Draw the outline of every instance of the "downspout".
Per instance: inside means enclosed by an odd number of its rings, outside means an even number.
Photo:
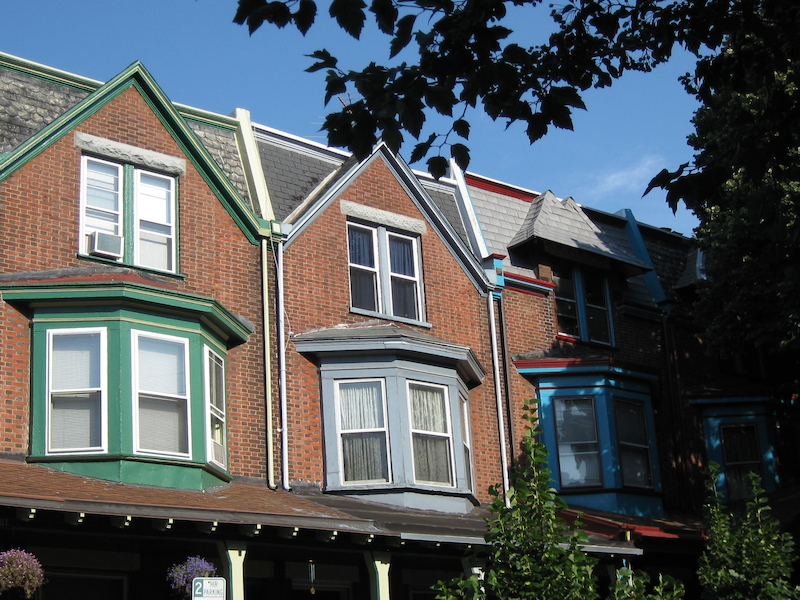
[[[268,279],[269,257],[269,240],[262,238],[261,242],[262,292],[262,310],[264,358],[265,370],[264,376],[265,378],[266,432],[268,448],[267,473],[268,485],[270,489],[276,489],[274,451],[274,426],[273,421],[272,398],[271,352],[269,318],[269,300]]]
[[[508,352],[505,303],[501,292],[498,300],[500,319],[500,339],[504,370],[504,381],[506,393],[506,408],[509,421],[509,440],[511,448],[511,464],[513,465],[515,461],[515,452],[519,451],[519,447],[517,444],[514,423],[513,406],[511,388],[511,381],[509,353]]]
[[[496,333],[495,314],[493,292],[491,289],[487,296],[491,342],[492,360],[495,394],[497,412],[501,458],[502,477],[503,489],[506,506],[510,508],[510,499],[508,494],[510,485],[509,480],[505,424],[502,396],[500,384],[499,361]]]
[[[284,292],[283,261],[284,241],[280,240],[277,245],[277,267],[276,271],[277,303],[277,334],[279,369],[280,426],[281,442],[281,469],[282,485],[285,490],[290,490],[288,467],[288,428],[286,378],[286,354],[284,310]]]

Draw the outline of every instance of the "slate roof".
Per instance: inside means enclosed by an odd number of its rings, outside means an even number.
[[[37,77],[28,73],[11,69],[0,64],[0,154],[12,150],[51,123],[57,118],[85,98],[90,92],[84,88],[78,88]]]
[[[350,155],[314,143],[289,136],[266,127],[254,124],[254,133],[258,146],[260,158],[276,220],[284,221],[313,190],[346,162]]]

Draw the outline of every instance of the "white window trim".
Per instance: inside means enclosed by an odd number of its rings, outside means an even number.
[[[468,398],[462,395],[460,397],[460,403],[462,434],[462,443],[464,451],[465,473],[466,482],[468,490],[473,490],[475,486],[474,479],[474,471],[473,454],[471,430],[470,405]]]
[[[192,413],[190,365],[191,361],[189,356],[190,348],[188,339],[140,330],[131,330],[131,348],[132,366],[131,370],[133,438],[133,449],[135,454],[139,454],[189,459],[193,456],[192,445]],[[139,361],[138,342],[140,338],[152,338],[182,344],[184,348],[184,371],[186,395],[184,397],[178,396],[172,396],[176,399],[183,400],[186,408],[187,422],[187,453],[169,452],[140,448],[139,442]]]
[[[448,386],[423,381],[406,379],[406,401],[411,444],[411,466],[414,483],[445,488],[457,488],[458,478],[454,451],[452,419]],[[419,479],[416,473],[413,440],[415,434],[444,438],[448,439],[450,484]],[[446,415],[447,433],[436,432],[416,429],[413,426],[413,414],[411,398],[411,385],[442,389]]]
[[[384,378],[350,378],[348,379],[338,379],[334,381],[335,389],[335,411],[338,454],[338,461],[340,472],[340,483],[343,487],[350,486],[361,486],[368,484],[386,485],[393,483],[392,459],[389,435],[389,415],[388,411],[386,382]],[[362,480],[346,481],[344,473],[343,433],[371,433],[384,431],[386,443],[387,480]],[[380,382],[381,388],[384,421],[383,428],[343,430],[341,426],[341,414],[340,387],[342,383],[364,383],[367,382]]]
[[[207,346],[204,346],[204,383],[205,409],[207,432],[207,461],[227,469],[228,456],[227,411],[227,395],[226,364],[224,358]],[[222,411],[212,403],[212,389],[210,360],[212,356],[218,358],[221,364],[223,385],[222,390],[223,395],[222,402],[223,409]],[[214,447],[216,443],[213,438],[211,423],[212,417],[221,421],[223,436],[222,450],[224,458],[223,463],[214,459]]]
[[[136,168],[134,172],[133,220],[134,264],[151,269],[169,272],[176,272],[176,252],[175,193],[175,178],[157,173]],[[167,181],[169,185],[169,222],[161,222],[156,224],[169,228],[170,233],[167,237],[170,242],[169,268],[165,269],[144,264],[141,257],[141,243],[140,208],[141,180],[142,174]]]
[[[353,306],[351,296],[350,303],[352,311],[387,316],[394,320],[421,323],[425,322],[425,306],[422,279],[422,266],[421,255],[418,237],[391,230],[382,225],[370,225],[348,221],[347,225],[348,259],[348,279],[349,277],[349,268],[355,268],[376,273],[377,289],[376,310],[374,311]],[[357,228],[371,232],[375,262],[375,268],[371,269],[367,267],[349,262],[349,228]],[[414,282],[416,301],[416,318],[406,317],[393,314],[392,277]],[[411,277],[391,271],[389,239],[395,237],[411,241],[414,263],[415,276]]]
[[[93,231],[100,231],[88,225],[86,215],[87,208],[88,162],[97,162],[117,168],[119,180],[119,235],[122,239],[123,256],[119,258],[106,257],[107,260],[167,273],[177,273],[177,215],[176,176],[133,167],[133,181],[131,185],[126,181],[126,163],[114,162],[87,155],[81,156],[79,237],[78,254],[85,256],[89,256],[88,237]],[[143,173],[169,182],[170,201],[169,206],[169,223],[158,223],[170,228],[169,240],[171,245],[169,260],[171,268],[164,269],[143,264],[140,258],[139,196],[140,178]],[[126,215],[132,216],[132,223],[126,223]],[[129,255],[128,248],[132,248],[133,257]],[[131,235],[126,237],[126,232]]]
[[[45,447],[47,455],[108,453],[108,421],[107,416],[108,412],[107,359],[107,331],[105,327],[97,327],[95,328],[75,328],[53,329],[47,330],[46,364],[46,390]],[[52,402],[51,396],[53,392],[51,384],[52,378],[52,350],[54,337],[60,335],[93,334],[100,334],[100,384],[99,391],[101,395],[100,411],[101,425],[101,447],[66,449],[62,448],[56,449],[51,449],[51,434]],[[61,392],[70,390],[58,390]]]
[[[125,212],[124,183],[124,169],[122,164],[116,163],[90,156],[85,155],[81,157],[81,171],[80,178],[81,182],[80,195],[80,219],[79,254],[85,255],[89,255],[88,238],[91,233],[101,230],[90,227],[87,222],[86,213],[88,209],[88,166],[89,162],[95,162],[104,164],[113,167],[117,170],[119,183],[119,212],[118,210],[119,220],[118,224],[119,230],[119,235],[122,239],[123,248],[124,250]],[[108,258],[117,262],[122,262],[123,258]]]

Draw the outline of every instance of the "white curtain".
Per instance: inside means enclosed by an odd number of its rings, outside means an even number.
[[[381,381],[363,381],[361,382],[340,382],[339,387],[340,426],[342,433],[342,443],[344,482],[364,481],[389,481],[384,409]]]
[[[580,398],[555,398],[556,422],[558,437],[558,447],[561,483],[563,487],[598,486],[602,484],[595,420],[594,401],[592,397]]]
[[[413,444],[415,476],[418,481],[452,484],[452,474],[449,429],[444,389],[411,384],[410,388],[413,435]],[[439,433],[445,435],[427,435],[421,432]]]

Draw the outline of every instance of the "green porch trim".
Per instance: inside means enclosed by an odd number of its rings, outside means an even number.
[[[149,286],[139,283],[119,281],[101,281],[63,282],[48,281],[40,283],[0,283],[0,293],[3,299],[11,303],[21,303],[35,307],[54,306],[61,312],[69,305],[93,306],[100,305],[131,305],[139,308],[171,313],[170,320],[180,319],[181,315],[193,318],[207,325],[225,339],[230,347],[246,342],[255,328],[237,316],[216,300],[176,290]]]
[[[231,182],[188,125],[178,110],[167,97],[141,63],[137,61],[108,82],[100,86],[82,101],[24,142],[0,161],[0,183],[47,148],[80,125],[84,121],[132,86],[139,92],[158,118],[222,203],[251,244],[257,245],[262,237],[269,236],[269,230],[259,218],[251,212]]]

